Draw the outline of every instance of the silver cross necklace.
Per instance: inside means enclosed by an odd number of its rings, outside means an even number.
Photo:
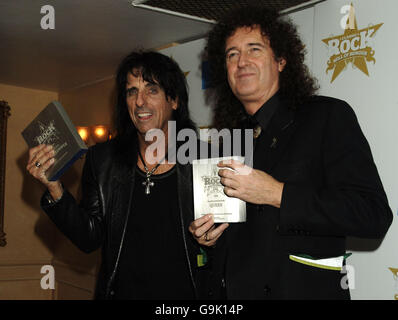
[[[145,194],[150,194],[150,187],[152,187],[154,186],[154,182],[150,179],[152,175],[157,169],[164,160],[166,159],[167,155],[167,153],[165,156],[157,165],[150,170],[148,169],[142,156],[140,151],[138,151],[139,155],[143,165],[146,172],[146,182],[145,180],[142,184],[145,188]]]

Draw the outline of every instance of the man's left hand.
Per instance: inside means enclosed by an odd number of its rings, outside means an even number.
[[[239,198],[241,200],[255,204],[267,204],[275,207],[280,208],[283,188],[284,184],[278,181],[268,174],[260,170],[254,169],[236,160],[229,160],[217,163],[219,168],[229,168],[234,170],[224,169],[219,169],[219,175],[221,178],[221,182],[224,186],[224,191],[227,196]]]

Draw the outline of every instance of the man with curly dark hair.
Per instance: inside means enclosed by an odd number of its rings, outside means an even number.
[[[361,130],[354,112],[348,104],[338,99],[316,96],[316,86],[304,63],[304,47],[293,24],[285,17],[265,9],[248,7],[231,12],[214,27],[208,36],[207,52],[213,86],[216,94],[215,128],[247,128],[255,123],[261,131],[255,142],[253,169],[247,174],[239,174],[244,165],[238,162],[220,163],[219,173],[226,195],[247,201],[247,222],[216,227],[211,219],[201,218],[191,223],[190,230],[200,244],[213,248],[213,282],[212,295],[232,299],[350,299],[350,294],[343,282],[346,253],[346,237],[383,238],[392,221],[392,214],[367,141]]]

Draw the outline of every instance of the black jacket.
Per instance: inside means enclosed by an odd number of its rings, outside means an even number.
[[[392,221],[392,214],[367,142],[361,130],[354,112],[348,104],[343,101],[326,97],[314,97],[311,101],[294,110],[282,98],[268,126],[258,139],[254,159],[255,168],[266,172],[284,184],[280,210],[272,206],[247,204],[247,223],[231,224],[217,243],[215,256],[218,260],[214,282],[216,291],[225,283],[227,299],[340,299],[349,298],[349,292],[341,287],[341,280],[346,275],[338,271],[318,268],[293,261],[291,255],[308,255],[318,259],[346,255],[346,237],[383,238]],[[262,148],[264,159],[260,163],[256,157],[257,148]]]
[[[87,253],[102,247],[102,262],[97,282],[96,293],[96,299],[111,299],[113,294],[113,284],[118,265],[131,206],[137,157],[137,151],[134,145],[128,153],[131,159],[127,161],[115,148],[115,141],[111,141],[90,147],[87,154],[82,176],[82,202],[78,205],[72,195],[66,189],[60,201],[52,205],[46,201],[46,194],[42,197],[41,204],[43,209],[57,226],[78,248]],[[190,164],[183,165],[177,164],[177,176],[180,225],[182,232],[187,263],[193,288],[198,298],[201,294],[201,289],[197,286],[204,281],[196,281],[205,272],[206,267],[198,268],[196,262],[196,256],[199,252],[199,247],[188,231],[188,227],[193,218],[192,168]]]

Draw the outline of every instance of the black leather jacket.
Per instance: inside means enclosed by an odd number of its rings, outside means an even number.
[[[128,219],[130,214],[131,202],[134,189],[134,174],[137,157],[137,149],[134,145],[129,152],[129,160],[117,153],[115,143],[111,141],[91,147],[87,154],[82,176],[82,202],[78,205],[72,195],[66,189],[60,201],[55,204],[49,204],[44,193],[41,201],[41,205],[43,209],[62,232],[81,250],[88,253],[102,247],[102,262],[97,282],[96,293],[96,299],[112,299],[114,278],[117,271]],[[196,256],[199,252],[199,247],[188,231],[188,226],[194,218],[193,211],[192,169],[190,164],[182,165],[177,163],[177,176],[180,225],[182,232],[187,263],[193,288],[198,299],[202,290],[198,288],[196,279],[199,275],[203,277],[206,267],[197,268],[196,263]]]

